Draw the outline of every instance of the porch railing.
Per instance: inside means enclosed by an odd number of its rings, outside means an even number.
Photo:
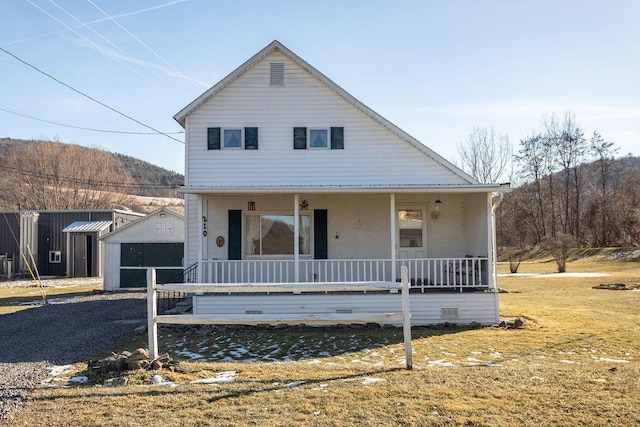
[[[396,260],[396,277],[392,278],[391,259],[347,259],[325,260],[300,260],[298,266],[298,278],[295,277],[295,260],[202,260],[202,282],[207,283],[250,283],[337,282],[341,283],[362,282],[391,282],[399,280],[401,266],[407,266],[412,289],[440,289],[463,288],[484,289],[488,288],[488,261],[487,257],[469,258],[442,258],[402,259]]]

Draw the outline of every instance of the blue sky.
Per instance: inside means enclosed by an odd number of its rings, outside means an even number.
[[[357,98],[451,161],[456,153],[456,146],[476,127],[494,127],[499,133],[507,133],[514,143],[540,129],[542,116],[573,111],[588,137],[595,130],[620,147],[620,155],[640,152],[640,1],[569,1],[455,1],[343,1],[85,0],[11,0],[0,2],[0,46],[32,65],[117,110],[165,133],[181,131],[172,115],[276,38]],[[33,139],[44,138],[101,148],[137,157],[179,172],[184,172],[184,145],[163,135],[134,135],[81,130],[38,121],[14,113],[73,126],[122,132],[152,132],[42,75],[0,51],[0,137]],[[183,141],[182,134],[171,135]]]

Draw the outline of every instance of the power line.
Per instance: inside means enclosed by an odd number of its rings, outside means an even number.
[[[182,185],[176,184],[167,185],[159,184],[150,184],[132,183],[114,182],[98,180],[90,180],[52,174],[17,168],[4,165],[0,165],[0,170],[6,171],[6,172],[19,174],[22,176],[28,176],[49,181],[53,181],[90,186],[97,187],[108,187],[122,189],[177,189]]]
[[[90,128],[66,124],[57,122],[35,117],[25,113],[20,112],[16,110],[5,107],[0,106],[0,110],[8,113],[27,118],[38,121],[52,124],[65,127],[77,129],[97,132],[110,133],[120,134],[143,135],[157,135],[157,132],[137,132],[125,131],[113,130]],[[178,132],[165,132],[168,134],[173,134],[175,135],[184,133],[184,131],[180,131]]]
[[[184,145],[184,142],[152,127],[110,106],[86,94],[64,82],[41,70],[35,66],[29,63],[3,48],[0,46],[0,51],[1,51],[11,56],[22,63],[62,85],[77,93],[102,106],[132,121],[157,133],[165,136]]]

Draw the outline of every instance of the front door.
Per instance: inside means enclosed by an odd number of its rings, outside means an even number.
[[[426,245],[426,206],[422,205],[416,206],[402,206],[398,208],[396,213],[397,233],[397,257],[400,259],[407,259],[426,258],[427,254]]]

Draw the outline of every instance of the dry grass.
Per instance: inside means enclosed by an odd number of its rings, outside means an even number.
[[[597,283],[640,282],[639,262],[570,262],[569,272],[610,273],[609,277],[500,277],[500,287],[510,292],[500,294],[502,315],[511,317],[522,316],[528,319],[523,329],[479,328],[414,328],[414,371],[401,370],[402,354],[401,331],[387,328],[367,330],[333,329],[329,333],[340,346],[321,357],[312,343],[328,339],[324,330],[302,331],[298,328],[230,330],[218,335],[226,339],[231,334],[247,348],[253,343],[279,339],[283,346],[293,346],[303,335],[306,351],[290,362],[231,362],[183,363],[184,373],[162,373],[166,378],[183,385],[149,385],[151,373],[137,373],[130,379],[135,385],[109,389],[96,385],[36,390],[33,403],[10,419],[11,425],[165,425],[174,426],[233,425],[287,426],[296,425],[332,426],[355,425],[390,426],[457,425],[482,426],[595,425],[627,426],[640,424],[640,292],[590,289]],[[175,345],[185,333],[164,333],[161,348],[186,348],[196,352],[201,335],[192,330],[185,344]],[[192,379],[208,377],[220,371],[236,371],[233,382],[226,384],[188,384]],[[552,262],[522,263],[521,273],[553,273],[556,267]],[[121,348],[134,347],[140,342],[126,342]]]
[[[30,308],[42,303],[42,290],[31,281],[10,282],[0,282],[0,315],[7,314]],[[57,299],[88,295],[102,290],[102,286],[101,282],[95,279],[60,279],[43,281],[45,294],[47,299],[55,301]]]

